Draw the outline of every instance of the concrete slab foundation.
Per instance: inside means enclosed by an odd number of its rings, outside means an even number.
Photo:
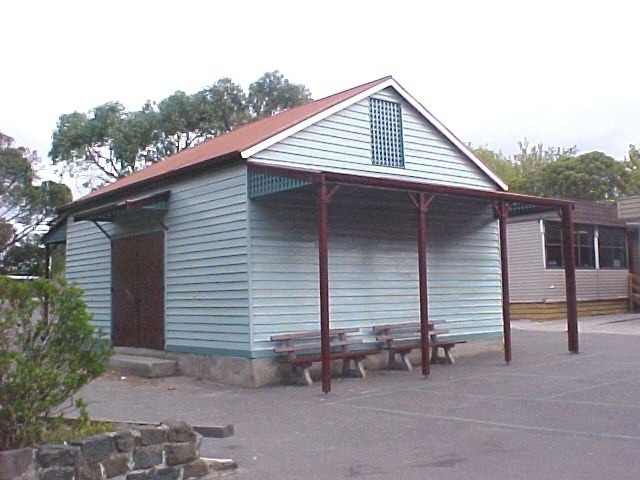
[[[158,378],[172,376],[178,374],[178,363],[174,360],[149,357],[145,356],[129,355],[121,353],[116,353],[109,359],[108,368],[122,373],[128,375],[133,375],[148,378]]]
[[[151,378],[170,375],[178,375],[218,382],[229,385],[252,387],[260,387],[272,385],[298,384],[301,380],[301,372],[288,363],[275,358],[247,359],[248,358],[168,352],[118,347],[108,367],[128,374]],[[500,352],[504,346],[501,339],[477,340],[455,346],[453,352],[456,358],[471,356],[489,352]],[[384,351],[379,354],[367,357],[364,363],[366,370],[376,371],[388,368],[388,353]],[[314,382],[321,379],[320,363],[311,366],[310,372]],[[332,361],[332,376],[340,376],[342,371],[342,360]],[[420,365],[420,351],[414,350],[409,357],[414,366]]]

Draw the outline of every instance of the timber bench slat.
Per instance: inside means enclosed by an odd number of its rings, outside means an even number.
[[[372,327],[375,332],[387,330],[392,329],[404,329],[415,330],[416,326],[418,326],[418,330],[419,332],[420,322],[404,322],[402,323],[379,324]],[[428,325],[436,325],[445,324],[444,320],[436,319],[438,320],[430,320]]]
[[[299,351],[312,350],[317,350],[321,349],[321,344],[316,342],[317,343],[309,343],[299,344],[287,346],[283,346],[274,348],[274,351],[278,353]],[[331,347],[339,347],[343,346],[356,344],[363,343],[363,339],[350,339],[348,340],[338,340],[330,342]]]
[[[401,333],[377,335],[376,338],[381,341],[386,341],[390,340],[397,341],[409,341],[422,338],[419,329],[418,331]],[[436,334],[434,330],[430,331],[430,336],[439,335],[449,333],[448,329],[439,329]]]
[[[377,340],[384,341],[389,352],[389,368],[396,368],[396,354],[401,355],[401,363],[404,368],[411,371],[413,367],[408,357],[409,353],[414,349],[421,347],[421,326],[420,322],[406,322],[404,323],[377,325],[373,327]],[[429,345],[431,349],[430,363],[438,363],[439,359],[438,351],[441,347],[444,352],[444,362],[453,364],[455,360],[450,350],[457,344],[466,342],[465,341],[455,340],[439,340],[438,335],[449,333],[448,329],[440,328],[436,327],[446,322],[440,320],[433,320],[429,322]]]
[[[283,342],[280,346],[274,348],[275,353],[287,353],[287,357],[281,357],[281,359],[293,365],[303,369],[303,377],[307,386],[313,383],[309,370],[313,362],[322,362],[321,347],[321,342],[303,342],[310,339],[321,339],[321,331],[308,331],[285,334],[279,334],[271,337],[272,341]],[[381,349],[372,349],[350,350],[349,346],[363,343],[363,338],[347,338],[347,334],[359,332],[359,328],[329,329],[330,350],[329,355],[329,360],[343,360],[343,375],[348,375],[353,371],[349,368],[352,360],[355,365],[355,370],[360,377],[365,378],[366,374],[362,361],[369,355],[379,353]]]
[[[358,350],[342,352],[335,352],[330,355],[331,360],[342,359],[348,359],[359,358],[364,359],[366,356],[378,353],[380,353],[380,349],[371,349],[367,350]],[[306,355],[303,357],[297,357],[294,359],[289,359],[288,362],[295,364],[300,364],[318,362],[322,360],[321,354],[314,355]]]
[[[315,331],[295,332],[296,333],[280,334],[271,336],[271,341],[276,341],[295,340],[311,338],[321,338],[321,330]],[[337,329],[329,329],[330,336],[339,336],[343,334],[350,333],[355,333],[359,331],[359,328],[341,328]]]

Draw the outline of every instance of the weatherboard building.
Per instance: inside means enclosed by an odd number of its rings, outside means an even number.
[[[95,325],[111,338],[114,346],[130,353],[150,353],[177,359],[180,373],[246,385],[258,386],[280,382],[288,365],[278,362],[271,337],[281,333],[340,327],[356,327],[364,348],[376,343],[373,325],[437,319],[446,323],[449,337],[503,347],[506,361],[511,359],[505,217],[542,210],[561,212],[563,229],[571,229],[571,202],[515,195],[461,142],[392,77],[386,77],[237,128],[97,190],[59,209],[59,218],[45,239],[49,244],[66,242],[66,276],[82,288]],[[570,246],[565,271],[569,324],[569,350],[578,351],[574,269]]]

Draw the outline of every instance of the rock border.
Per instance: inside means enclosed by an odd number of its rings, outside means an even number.
[[[134,425],[126,430],[95,435],[67,445],[44,445],[39,447],[0,452],[0,480],[196,480],[215,472],[237,469],[237,465],[233,460],[200,458],[201,435],[190,425],[183,421],[168,419],[157,425]]]

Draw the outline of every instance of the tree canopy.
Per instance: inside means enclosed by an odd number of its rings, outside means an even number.
[[[13,249],[13,258],[20,253],[14,250],[34,241],[34,236],[55,214],[55,207],[72,199],[71,192],[67,186],[51,181],[44,181],[38,184],[33,168],[33,163],[37,160],[37,156],[26,148],[13,146],[14,138],[0,132],[0,173],[1,177],[0,190],[0,258],[3,262],[7,256],[7,252]]]
[[[255,119],[266,117],[311,100],[311,94],[305,86],[291,83],[276,70],[265,74],[250,85],[247,93],[229,78],[222,78],[210,86],[190,95],[180,90],[158,102],[147,101],[139,111],[128,112],[120,102],[110,102],[96,107],[89,113],[75,112],[61,115],[52,137],[52,147],[49,154],[54,164],[59,164],[65,172],[74,177],[88,177],[87,187],[95,187],[122,177],[197,144]]]
[[[510,159],[485,147],[474,149],[474,153],[508,184],[511,192],[548,197],[553,197],[577,200],[612,201],[623,195],[632,195],[640,193],[640,154],[631,144],[629,159],[621,162],[601,152],[595,151],[577,155],[577,147],[563,148],[559,147],[545,148],[541,143],[530,147],[526,140],[519,143],[520,152]]]
[[[619,196],[627,192],[628,173],[624,164],[601,152],[595,151],[572,157],[564,157],[543,166],[536,174],[537,187],[545,196],[552,197],[566,198],[578,200],[613,201]]]

